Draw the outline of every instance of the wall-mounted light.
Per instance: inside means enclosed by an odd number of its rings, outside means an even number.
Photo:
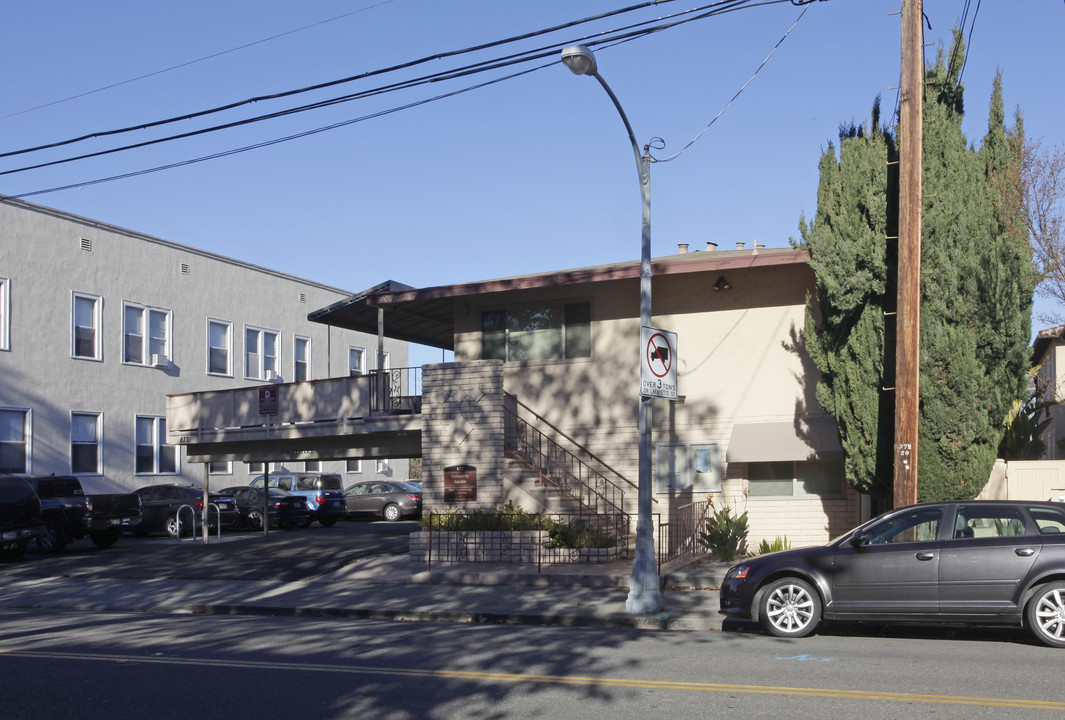
[[[730,290],[732,286],[726,279],[722,274],[712,286],[713,290],[718,291],[725,291]]]

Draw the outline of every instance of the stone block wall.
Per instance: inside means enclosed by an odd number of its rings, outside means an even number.
[[[503,503],[504,440],[503,381],[503,363],[497,359],[428,365],[423,368],[423,403],[422,466],[423,500],[425,513],[451,506],[467,510],[493,509]],[[468,502],[445,502],[445,467],[471,466],[476,474],[476,500]]]

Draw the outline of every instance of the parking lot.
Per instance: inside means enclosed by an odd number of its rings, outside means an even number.
[[[325,529],[316,523],[308,528],[289,531],[273,530],[265,537],[262,532],[242,530],[224,532],[220,540],[213,534],[206,546],[200,537],[180,541],[161,535],[142,537],[125,535],[111,548],[99,549],[86,539],[71,543],[60,554],[48,555],[37,552],[32,546],[20,562],[0,564],[0,576],[37,577],[79,577],[145,579],[258,580],[299,581],[329,573],[358,560],[381,555],[405,555],[408,547],[408,534],[418,529],[415,521],[394,522],[349,520]]]

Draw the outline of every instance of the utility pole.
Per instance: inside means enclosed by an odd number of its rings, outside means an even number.
[[[921,219],[922,204],[924,63],[923,54],[923,0],[902,0],[901,27],[901,72],[898,258],[895,406],[894,507],[917,503],[919,381],[920,373]]]

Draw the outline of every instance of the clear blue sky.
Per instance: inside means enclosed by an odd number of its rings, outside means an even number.
[[[33,196],[28,200],[358,292],[387,278],[425,287],[638,258],[640,207],[635,163],[623,126],[607,96],[593,79],[575,76],[559,64],[465,93],[265,148],[133,178]],[[5,80],[0,109],[0,153],[209,109],[238,100],[300,88],[535,31],[635,4],[636,0],[501,2],[497,0],[314,0],[298,3],[269,0],[187,0],[180,4],[121,0],[40,0],[8,7],[0,33]],[[878,93],[888,113],[896,103],[900,53],[899,0],[825,0],[804,8],[785,3],[742,9],[597,51],[600,70],[624,106],[641,144],[660,136],[667,146],[656,154],[661,159],[682,149],[730,102],[798,18],[803,17],[750,84],[702,137],[674,161],[652,165],[653,254],[671,254],[682,241],[699,250],[710,239],[726,250],[739,241],[782,247],[797,233],[798,217],[815,213],[818,159],[843,122],[866,121]],[[1060,92],[1065,2],[968,2],[969,57],[964,73],[967,137],[977,144],[984,133],[993,76],[1001,68],[1007,109],[1021,108],[1028,136],[1056,146],[1065,142],[1065,94]],[[381,95],[296,115],[104,157],[0,176],[0,194],[17,195],[180,162],[372,115],[550,62],[546,60]],[[246,118],[548,45],[584,41],[607,31],[710,3],[671,2],[518,43],[282,100],[266,101],[205,118],[0,160],[2,171]],[[927,60],[966,13],[966,0],[925,0]]]

